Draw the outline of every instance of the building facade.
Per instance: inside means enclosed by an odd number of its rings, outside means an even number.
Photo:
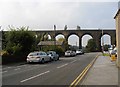
[[[117,55],[118,53],[117,58],[117,66],[120,67],[120,7],[117,13],[114,18],[116,21],[116,38],[117,44],[116,42],[117,46]]]

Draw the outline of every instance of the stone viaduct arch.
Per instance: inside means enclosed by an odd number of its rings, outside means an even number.
[[[101,44],[102,30],[60,30],[52,31],[54,30],[50,30],[48,31],[36,31],[35,30],[36,34],[48,33],[51,37],[53,40],[57,35],[61,34],[64,35],[65,39],[68,40],[68,37],[73,34],[77,35],[79,38],[79,48],[83,47],[82,46],[82,42],[81,44],[82,38],[85,34],[91,35],[89,36],[93,36],[92,37],[95,41],[97,45],[98,51],[101,51]],[[103,30],[103,35],[107,34],[111,36],[111,44],[114,45],[116,44],[116,30]]]

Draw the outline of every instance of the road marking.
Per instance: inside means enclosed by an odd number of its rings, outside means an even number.
[[[23,67],[28,65],[19,65],[21,66],[16,66],[19,67]]]
[[[78,60],[75,60],[71,62],[69,63],[73,63],[77,61]]]
[[[76,87],[86,74],[90,68],[94,63],[98,56],[98,55],[92,60],[93,61],[89,63],[91,64],[87,64],[89,65],[81,72],[83,73],[80,73],[78,77],[71,83],[69,87]]]
[[[74,59],[74,57],[70,58],[66,57],[67,58],[61,58],[59,59],[64,59],[69,60],[70,59]]]
[[[7,68],[2,68],[5,69],[9,69],[13,67],[5,67]]]
[[[47,71],[45,72],[44,72],[34,76],[24,80],[20,81],[22,83],[29,80],[33,79],[40,76],[50,72],[51,71]]]
[[[67,63],[58,67],[56,68],[61,68],[69,64]]]
[[[0,72],[1,73],[5,73],[9,71],[4,71]]]
[[[16,68],[18,69],[13,69],[16,70],[20,70],[22,68]]]

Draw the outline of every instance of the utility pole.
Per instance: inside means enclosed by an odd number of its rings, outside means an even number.
[[[104,53],[104,35],[103,37],[104,33],[102,28],[102,53]]]
[[[54,25],[54,51],[56,47],[56,41],[55,37],[56,33],[56,25]]]
[[[77,45],[77,40],[76,42],[76,47]]]

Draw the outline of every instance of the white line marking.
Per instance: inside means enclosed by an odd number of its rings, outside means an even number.
[[[14,70],[18,70],[22,68],[16,68],[18,69],[14,69]]]
[[[35,76],[29,78],[24,80],[20,81],[22,83],[29,80],[33,79],[40,76],[50,72],[51,71],[48,71],[44,72]]]
[[[22,67],[27,65],[19,65],[21,66],[16,66],[18,67]]]
[[[58,67],[56,68],[61,68],[69,64],[67,63]]]
[[[77,61],[78,60],[75,60],[71,62],[69,63],[73,63]]]
[[[1,73],[5,73],[9,71],[2,71],[4,72],[0,72]]]
[[[5,67],[7,68],[2,68],[5,69],[9,69],[13,67]]]
[[[67,58],[61,58],[59,59],[64,59],[68,60],[71,59],[75,59],[72,57],[73,58],[69,58],[65,57]]]

